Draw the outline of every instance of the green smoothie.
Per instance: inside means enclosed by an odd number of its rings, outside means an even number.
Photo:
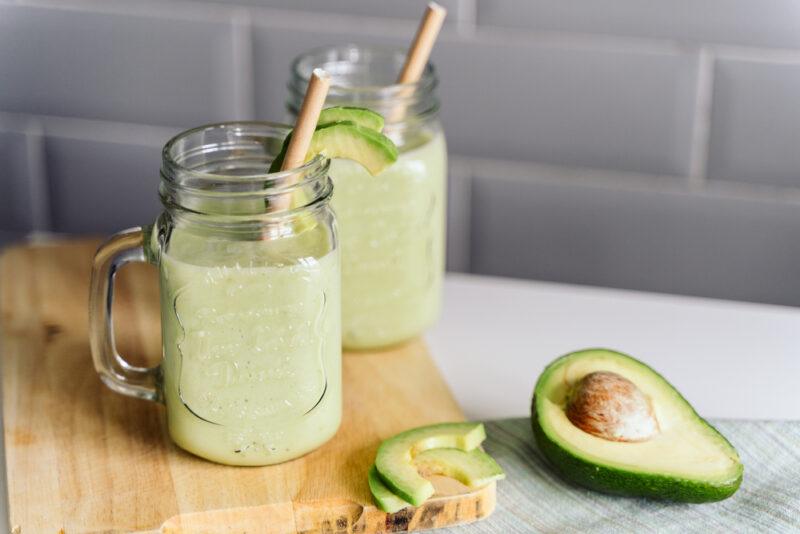
[[[344,348],[357,350],[387,346],[401,342],[418,335],[437,320],[440,309],[440,296],[444,267],[446,162],[445,136],[436,128],[401,146],[398,161],[376,176],[372,176],[358,163],[342,159],[333,160],[330,171],[335,186],[332,204],[336,213],[340,231],[342,255],[342,335]]]
[[[326,252],[325,236],[315,227],[298,237],[270,242],[215,239],[187,230],[174,229],[160,262],[161,276],[163,351],[163,385],[170,436],[179,446],[204,458],[231,465],[263,465],[281,462],[301,455],[323,444],[336,432],[341,420],[341,379],[339,265],[339,251]],[[315,248],[323,254],[313,254]]]

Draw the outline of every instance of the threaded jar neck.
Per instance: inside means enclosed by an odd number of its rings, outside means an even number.
[[[229,223],[283,217],[327,203],[333,187],[328,176],[329,160],[319,156],[298,168],[269,174],[268,168],[279,152],[290,127],[282,124],[263,122],[232,122],[202,126],[179,134],[166,144],[162,153],[161,181],[158,192],[166,209],[201,217],[208,217]]]
[[[417,83],[401,84],[395,82],[405,60],[405,50],[401,49],[350,44],[341,46],[315,49],[297,57],[292,64],[287,109],[292,117],[296,116],[302,102],[309,79],[314,68],[322,68],[331,75],[332,81],[325,106],[354,106],[368,108],[381,114],[386,120],[385,133],[391,137],[395,134],[401,137],[404,130],[418,128],[438,115],[439,103],[436,93],[438,82],[435,70],[431,64],[427,65],[421,79]]]

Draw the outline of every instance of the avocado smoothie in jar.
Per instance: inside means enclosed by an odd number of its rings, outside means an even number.
[[[317,67],[325,69],[333,78],[325,106],[357,106],[371,109],[384,116],[386,122],[382,132],[398,146],[399,156],[395,163],[374,177],[352,160],[332,160],[330,174],[335,186],[332,203],[340,227],[342,254],[342,326],[343,344],[346,349],[363,350],[395,345],[419,335],[436,321],[440,312],[445,253],[446,142],[438,117],[439,103],[435,92],[437,81],[434,68],[428,64],[419,83],[394,84],[405,59],[405,50],[346,45],[312,51],[297,58],[293,63],[288,110],[293,116],[297,113],[311,73]]]
[[[181,134],[165,145],[159,191],[165,209],[154,226],[122,232],[101,247],[94,263],[91,314],[93,357],[104,382],[117,392],[165,403],[169,435],[179,447],[209,460],[230,465],[265,465],[286,461],[312,451],[332,437],[340,425],[342,408],[340,294],[340,261],[334,217],[328,203],[333,188],[328,177],[329,161],[319,156],[297,169],[268,174],[267,170],[289,129],[280,125],[244,122],[205,126]],[[146,260],[157,265],[160,273],[163,362],[154,369],[138,368],[125,364],[114,348],[109,305],[114,272],[126,262]]]

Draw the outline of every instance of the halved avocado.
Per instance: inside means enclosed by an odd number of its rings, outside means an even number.
[[[424,451],[414,458],[413,463],[422,476],[441,475],[453,478],[470,488],[481,488],[495,481],[505,478],[504,472],[494,459],[482,450],[478,448],[467,451],[449,448],[438,448]],[[370,488],[376,503],[380,509],[388,513],[393,513],[401,509],[412,505],[396,495],[385,485],[374,465],[369,472],[368,479]]]
[[[314,133],[306,157],[306,162],[319,154],[323,154],[329,158],[341,158],[353,160],[365,167],[370,174],[377,175],[397,160],[398,150],[394,143],[387,137],[379,132],[350,121],[339,121],[324,124],[320,123]],[[278,172],[281,168],[292,134],[288,133],[281,150],[270,166],[269,173]]]
[[[743,468],[736,450],[716,429],[698,415],[692,407],[670,383],[647,365],[627,355],[607,349],[590,349],[561,356],[546,368],[536,383],[532,406],[532,423],[534,435],[541,451],[564,478],[591,489],[614,494],[688,502],[708,502],[722,500],[734,494],[742,482]]]
[[[418,507],[435,492],[433,485],[419,474],[413,460],[424,451],[437,448],[452,448],[470,451],[479,446],[486,436],[482,423],[444,423],[411,429],[384,441],[379,447],[376,457],[375,466],[382,480],[392,493]]]
[[[365,108],[341,106],[323,109],[319,116],[318,123],[320,125],[336,122],[345,121],[349,121],[369,129],[380,132],[384,125],[384,119],[380,114]]]

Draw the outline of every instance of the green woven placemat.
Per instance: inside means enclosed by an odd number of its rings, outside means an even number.
[[[563,481],[554,474],[534,443],[529,418],[490,422],[486,424],[488,438],[484,448],[498,460],[507,473],[506,480],[498,482],[498,501],[496,510],[489,518],[473,524],[439,531],[457,534],[569,533],[650,532],[749,532],[760,533],[785,532],[800,533],[800,422],[718,421],[713,424],[737,447],[745,467],[744,481],[738,492],[728,500],[709,504],[690,504],[664,503],[608,496],[582,489]]]

